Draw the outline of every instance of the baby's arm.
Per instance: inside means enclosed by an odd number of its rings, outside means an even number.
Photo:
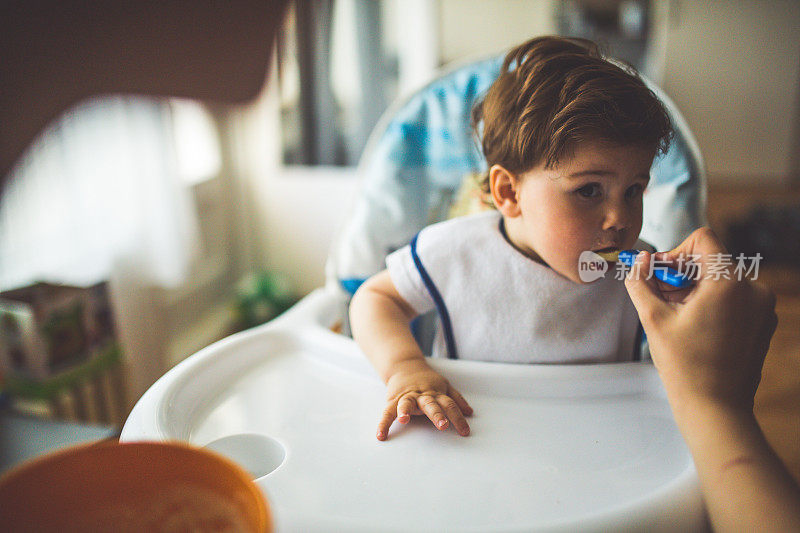
[[[376,369],[380,377],[387,384],[387,405],[379,424],[377,438],[385,441],[389,429],[396,417],[402,423],[407,423],[412,415],[425,414],[440,431],[446,429],[451,422],[461,436],[467,436],[470,430],[463,415],[470,415],[472,410],[460,393],[451,386],[448,381],[430,367],[411,333],[410,323],[417,314],[398,292],[386,270],[366,281],[353,297],[350,307],[350,318],[353,337]]]

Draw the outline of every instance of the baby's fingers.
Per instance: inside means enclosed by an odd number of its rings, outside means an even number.
[[[468,403],[458,391],[451,386],[448,391],[448,396],[454,400],[460,411],[462,413],[466,416],[471,416],[474,412],[472,408]]]
[[[470,430],[469,426],[464,417],[461,410],[454,399],[446,395],[441,395],[437,397],[437,401],[447,415],[447,417],[461,436],[465,436],[469,435]]]
[[[411,416],[417,412],[417,396],[413,393],[409,393],[401,397],[397,405],[397,415],[399,423],[405,424],[409,422],[411,418]]]
[[[391,402],[384,411],[380,420],[377,433],[377,439],[382,441],[387,439],[389,429],[393,422],[397,416],[397,402]]]
[[[443,430],[448,427],[448,421],[441,407],[435,398],[431,395],[423,394],[418,397],[417,402],[420,409],[431,421],[437,429]]]

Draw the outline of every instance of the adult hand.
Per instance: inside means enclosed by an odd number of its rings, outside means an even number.
[[[753,413],[753,400],[770,340],[778,322],[774,309],[775,298],[769,291],[750,281],[736,279],[730,268],[721,268],[720,259],[725,250],[711,230],[702,227],[673,251],[653,255],[641,254],[626,280],[626,285],[648,336],[652,358],[664,383],[676,422],[692,454],[713,528],[719,531],[800,531],[800,488],[767,442]],[[655,259],[677,265],[682,254],[694,256],[700,268],[698,281],[688,290],[672,291],[647,274]]]
[[[641,253],[626,280],[626,285],[646,332],[653,361],[659,372],[671,399],[708,401],[716,405],[751,411],[765,356],[777,324],[774,295],[762,286],[745,279],[738,280],[732,269],[720,264],[720,254],[727,253],[716,236],[708,227],[697,230],[678,247],[668,252],[652,254]],[[687,257],[693,257],[699,267],[699,279],[688,290],[676,291],[647,275],[654,260],[676,266]]]

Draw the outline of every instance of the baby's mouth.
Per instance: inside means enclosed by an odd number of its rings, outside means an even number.
[[[619,251],[620,248],[617,246],[610,246],[602,248],[593,250],[591,250],[595,253],[604,253],[615,252]]]
[[[618,253],[621,249],[617,246],[610,246],[602,248],[593,250],[593,254],[594,253],[600,256],[605,260],[610,263],[616,262],[618,258]]]

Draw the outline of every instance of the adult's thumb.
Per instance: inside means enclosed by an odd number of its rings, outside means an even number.
[[[652,271],[651,267],[652,255],[647,252],[642,252],[637,256],[636,261],[626,277],[625,284],[627,290],[643,325],[646,329],[661,317],[670,312],[671,308],[661,295],[655,277],[651,275]]]

